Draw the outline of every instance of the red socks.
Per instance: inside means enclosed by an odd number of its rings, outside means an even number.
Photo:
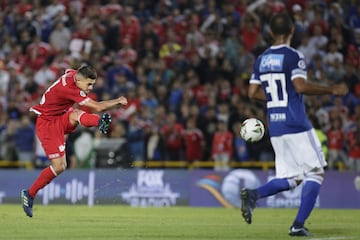
[[[43,188],[55,178],[56,176],[50,167],[50,166],[42,170],[40,174],[31,187],[30,186],[29,193],[30,197],[34,198],[39,190]]]
[[[82,126],[87,127],[97,126],[99,125],[99,121],[100,117],[98,115],[89,113],[83,112],[80,116],[78,120],[79,122]]]

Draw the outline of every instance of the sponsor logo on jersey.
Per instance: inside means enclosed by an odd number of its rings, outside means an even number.
[[[65,145],[61,145],[58,147],[60,152],[64,152],[65,150]]]
[[[260,67],[260,72],[278,71],[282,71],[283,67],[283,65],[284,55],[280,54],[267,54],[269,55],[265,55],[261,58]]]
[[[284,113],[271,113],[270,116],[270,120],[271,122],[286,121],[286,114]]]
[[[306,69],[306,64],[304,60],[302,59],[301,58],[298,62],[298,67],[301,69]]]
[[[48,158],[49,156],[49,159],[52,159],[60,157],[60,154],[59,153],[55,153],[53,154],[49,154]]]

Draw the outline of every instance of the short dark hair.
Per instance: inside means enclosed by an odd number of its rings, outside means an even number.
[[[93,79],[97,79],[97,73],[96,71],[92,66],[88,65],[83,65],[78,68],[78,73],[82,75],[83,77]]]
[[[293,21],[291,17],[286,13],[281,13],[273,16],[270,21],[270,28],[273,34],[276,35],[290,35],[293,27]]]

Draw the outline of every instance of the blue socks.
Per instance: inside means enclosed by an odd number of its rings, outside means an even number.
[[[290,185],[288,180],[285,178],[275,178],[273,179],[264,185],[256,189],[256,191],[258,194],[258,198],[262,198],[273,195],[279,192],[290,189]]]
[[[317,182],[313,181],[305,181],[302,191],[301,198],[301,203],[297,215],[293,224],[294,227],[302,228],[306,219],[308,218],[315,205],[317,197],[319,193],[321,185]],[[282,191],[288,190],[291,188],[288,179],[284,178],[280,179],[279,178],[275,178],[270,181],[264,185],[260,187],[255,190],[257,194],[257,198],[264,198],[275,194]]]
[[[318,195],[320,190],[321,184],[318,183],[313,181],[306,181],[303,187],[302,191],[301,200],[301,204],[294,222],[293,226],[298,227],[303,227],[305,221],[309,216],[311,212],[315,205],[316,201]]]

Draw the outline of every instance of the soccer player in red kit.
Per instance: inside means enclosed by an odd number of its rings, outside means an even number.
[[[66,169],[65,146],[65,135],[74,131],[78,124],[87,127],[97,126],[102,133],[106,134],[112,119],[108,113],[102,114],[101,118],[96,114],[88,113],[78,109],[73,108],[73,104],[86,107],[96,112],[101,112],[118,105],[123,106],[127,106],[127,99],[122,96],[118,98],[110,100],[97,102],[87,96],[93,88],[97,78],[97,73],[91,66],[83,65],[77,70],[69,69],[45,91],[38,105],[33,106],[30,110],[38,115],[36,123],[36,132],[47,155],[51,161],[51,165],[43,170],[38,177],[33,183],[29,189],[21,191],[21,198],[23,209],[27,216],[32,217],[33,213],[32,208],[34,199],[38,191],[43,188]]]

